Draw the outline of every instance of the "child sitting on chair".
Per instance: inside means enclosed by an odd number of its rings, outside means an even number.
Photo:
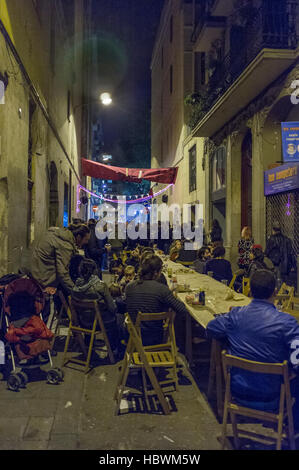
[[[42,353],[51,349],[51,341],[54,335],[47,327],[40,317],[36,315],[35,298],[27,292],[26,291],[13,294],[11,294],[8,299],[8,305],[10,309],[9,326],[5,337],[8,342],[14,343],[16,352],[20,360],[24,363],[32,359]],[[38,358],[41,362],[45,362],[42,358]]]
[[[120,339],[123,340],[127,341],[128,339],[128,334],[127,329],[124,323],[124,316],[127,311],[127,308],[124,295],[122,295],[121,289],[119,285],[115,283],[113,283],[109,286],[109,290],[113,299],[116,304],[117,308],[117,313],[116,315],[118,328],[120,336]]]
[[[134,266],[129,265],[125,267],[124,272],[124,276],[121,280],[119,284],[121,288],[123,294],[128,283],[134,280],[136,276],[135,270]]]
[[[109,291],[108,287],[105,282],[101,281],[97,274],[97,264],[92,260],[84,258],[79,265],[79,276],[75,284],[73,291],[73,298],[81,301],[85,301],[97,300],[100,312],[110,344],[112,351],[117,354],[119,345],[119,337],[116,319],[116,313],[117,309]],[[83,328],[92,329],[95,312],[87,310],[83,312],[78,312],[80,324],[81,324]]]
[[[126,305],[124,298],[121,291],[121,288],[117,283],[113,283],[109,286],[109,290],[112,297],[117,307],[117,314],[123,315],[127,312]]]

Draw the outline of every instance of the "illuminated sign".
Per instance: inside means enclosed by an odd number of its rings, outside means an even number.
[[[284,162],[292,162],[299,161],[299,122],[281,122],[282,135],[282,139],[283,159]]]
[[[264,174],[264,191],[265,197],[277,193],[290,191],[299,188],[299,163],[290,163],[275,168],[267,171]]]

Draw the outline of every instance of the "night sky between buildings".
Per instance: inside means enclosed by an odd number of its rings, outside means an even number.
[[[118,166],[141,167],[150,167],[150,119],[151,97],[151,80],[150,65],[153,48],[164,0],[94,0],[93,5],[94,36],[97,43],[98,59],[98,69],[94,77],[95,81],[94,88],[97,92],[107,89],[113,96],[113,107],[100,110],[103,124],[104,142],[104,152],[113,155],[113,164]]]

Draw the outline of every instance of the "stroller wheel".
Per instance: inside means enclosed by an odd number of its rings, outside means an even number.
[[[20,372],[18,372],[17,375],[20,379],[21,381],[21,387],[24,388],[25,388],[28,382],[28,377],[26,373],[22,371]]]
[[[16,374],[15,373],[11,373],[9,377],[8,376],[7,385],[8,389],[12,391],[18,391],[21,386],[22,386],[22,381],[20,377]]]
[[[64,378],[64,372],[59,368],[57,367],[52,370],[54,370],[58,373],[59,379],[61,382]]]
[[[47,374],[47,379],[48,383],[53,384],[58,384],[60,380],[60,378],[59,374],[56,369],[50,369]]]

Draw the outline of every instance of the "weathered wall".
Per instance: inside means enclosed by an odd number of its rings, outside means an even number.
[[[0,74],[8,74],[8,84],[5,94],[5,104],[0,106],[0,236],[0,274],[17,270],[22,264],[29,265],[29,250],[32,242],[40,238],[49,225],[50,182],[50,163],[54,161],[58,171],[58,186],[59,214],[57,225],[63,225],[63,215],[64,183],[69,184],[69,171],[72,175],[72,187],[68,189],[72,197],[72,212],[70,216],[75,216],[77,179],[75,173],[80,174],[81,123],[82,75],[82,41],[84,12],[82,0],[75,1],[76,9],[74,25],[75,43],[73,38],[67,37],[63,23],[55,21],[54,1],[40,0],[39,9],[35,10],[33,2],[29,0],[22,0],[23,9],[18,0],[0,1],[0,17],[41,100],[47,110],[73,166],[69,162],[62,148],[50,127],[37,102],[30,124],[29,119],[29,110],[30,90],[13,55],[0,32]],[[28,173],[29,139],[31,134],[32,175],[32,195],[31,224],[29,213],[30,200],[28,188]],[[55,33],[55,50],[53,50],[53,33]],[[80,107],[74,112],[74,106]]]
[[[191,204],[198,203],[205,204],[205,175],[202,169],[203,139],[188,137],[188,130],[186,124],[184,97],[192,91],[192,45],[190,41],[192,26],[192,13],[191,4],[185,5],[176,0],[171,0],[166,4],[162,13],[161,21],[155,44],[152,63],[152,167],[175,166],[179,167],[177,182],[169,193],[168,204]],[[189,150],[196,144],[197,164],[197,190],[189,193]],[[170,65],[173,65],[173,90],[170,94]],[[173,39],[170,43],[170,20],[173,16]],[[155,191],[164,187],[160,186],[155,187]],[[157,198],[157,202],[161,202],[162,196]]]

